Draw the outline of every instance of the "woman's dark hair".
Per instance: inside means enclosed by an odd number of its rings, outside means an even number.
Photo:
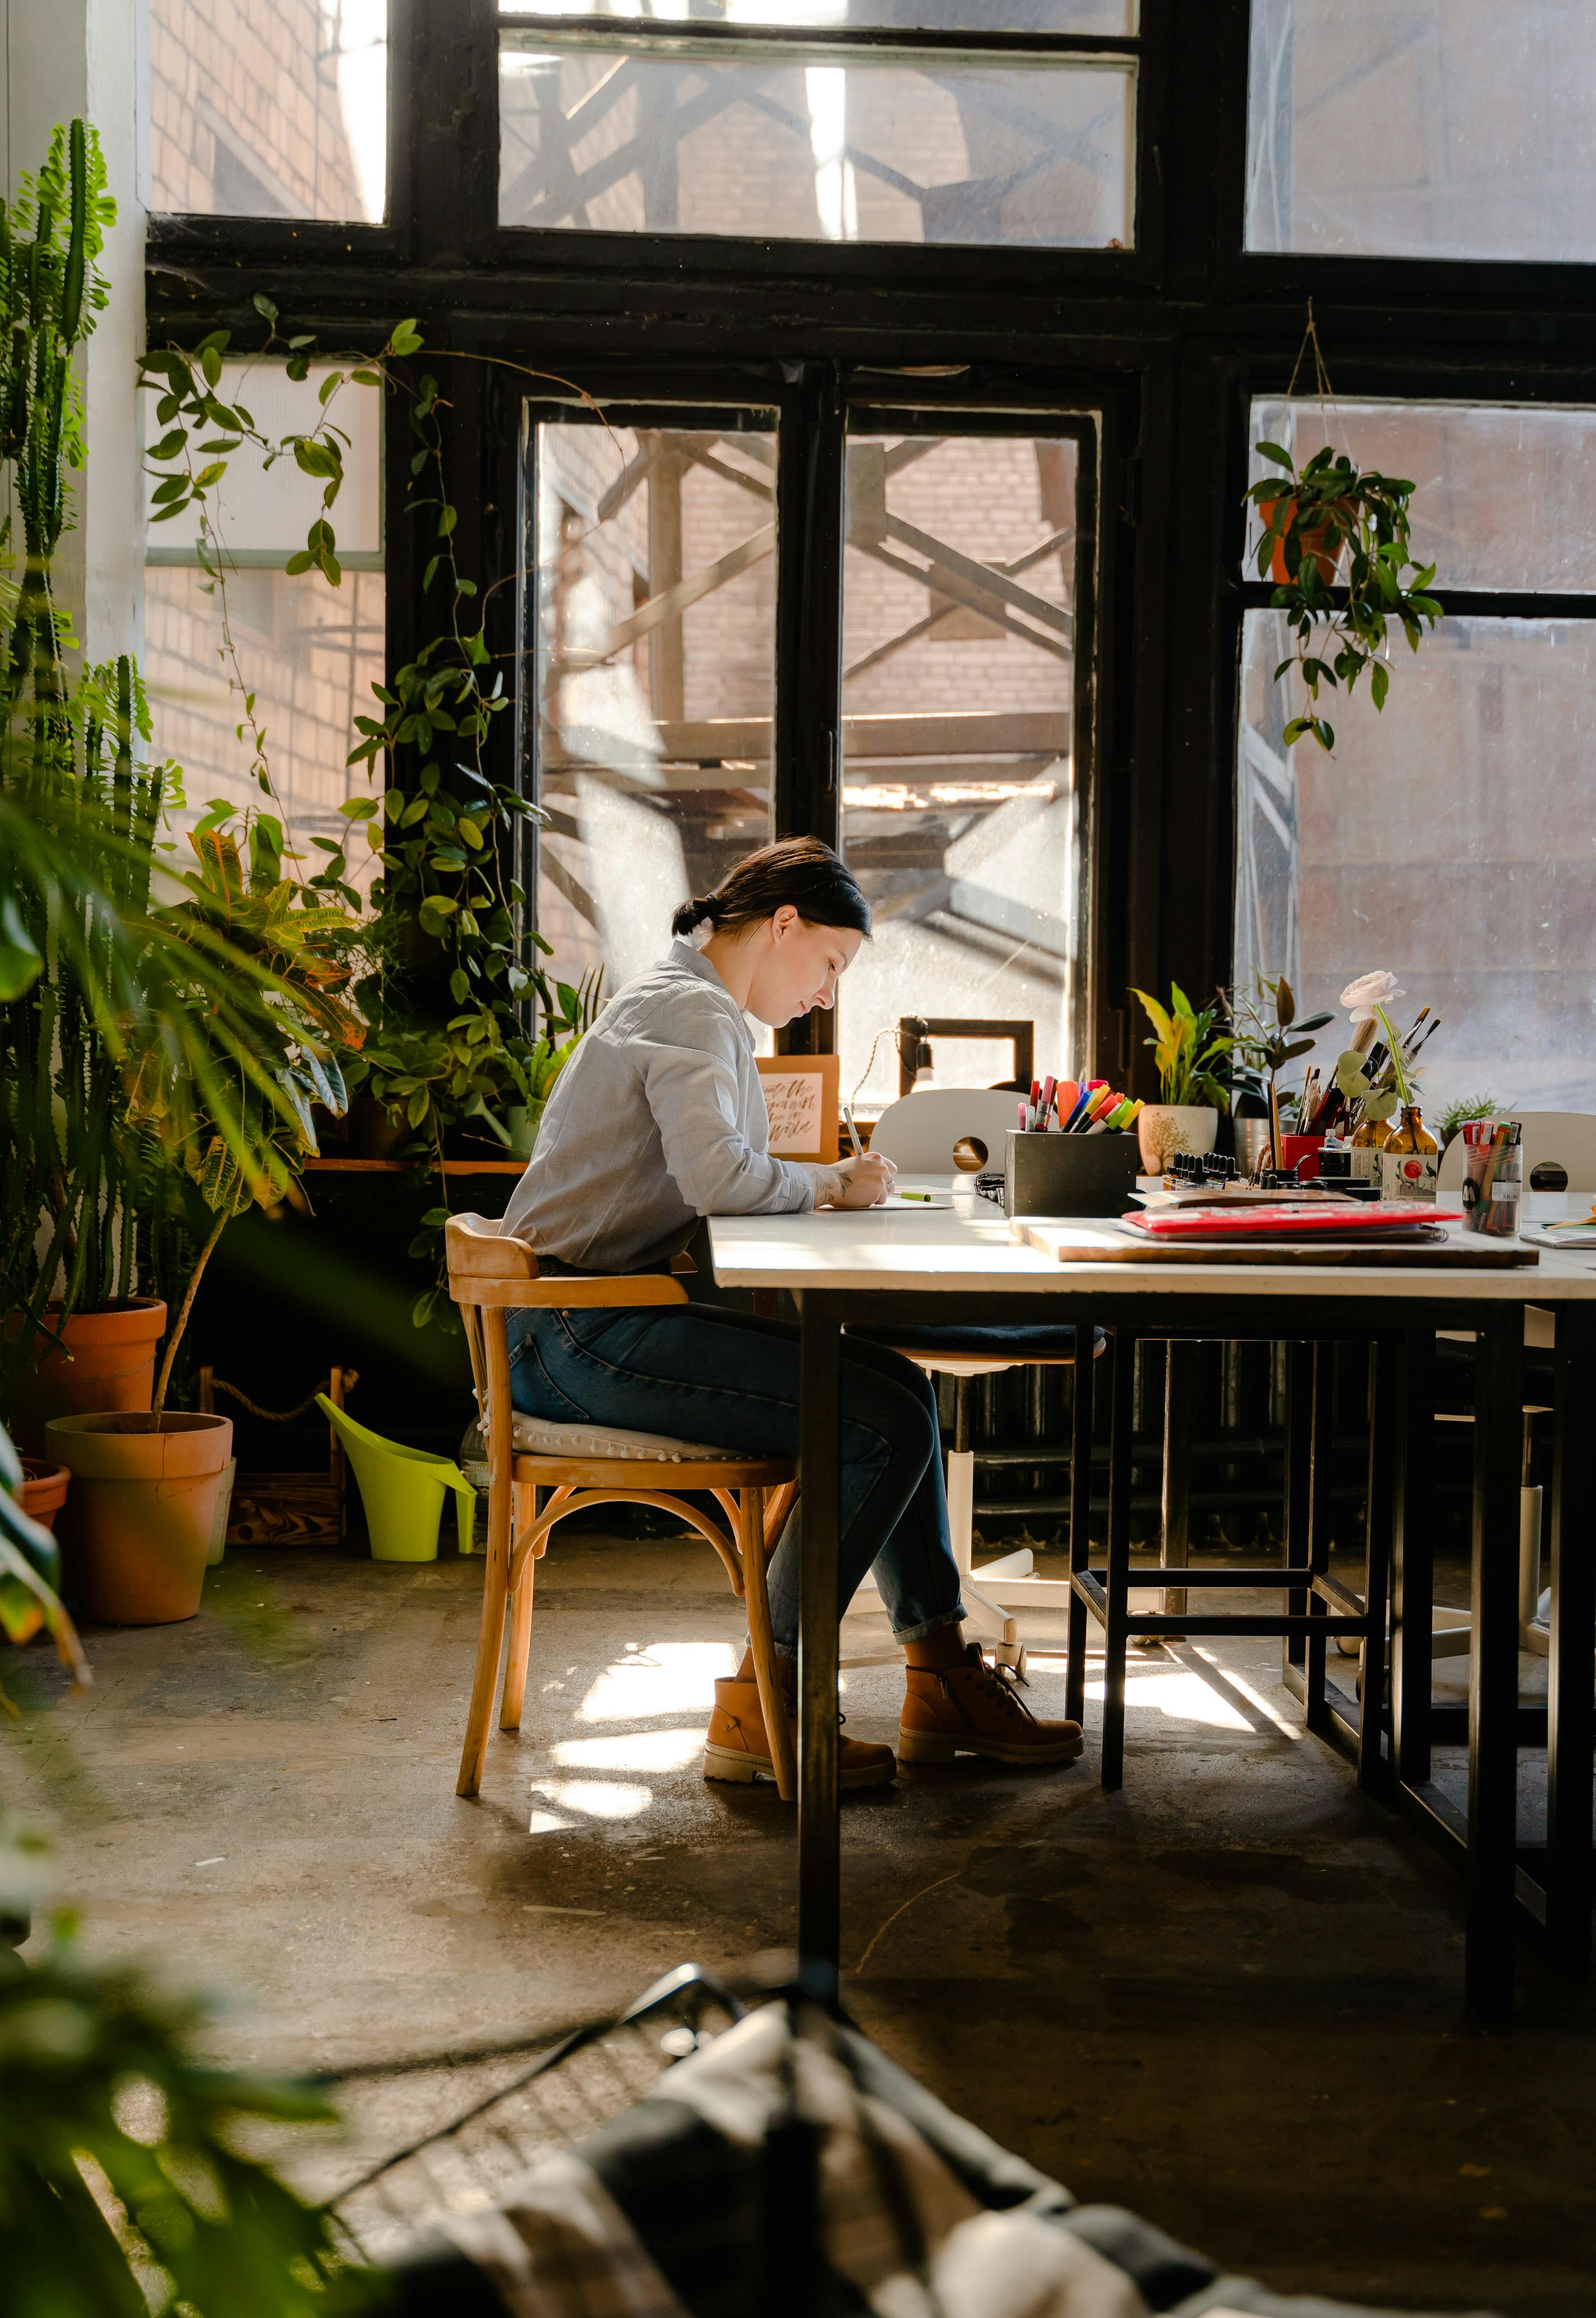
[[[868,936],[872,926],[869,904],[848,868],[830,848],[814,837],[795,837],[763,848],[741,859],[713,892],[683,903],[672,916],[672,932],[683,937],[706,920],[715,932],[731,931],[771,917],[785,905],[791,905],[806,923],[851,929]]]

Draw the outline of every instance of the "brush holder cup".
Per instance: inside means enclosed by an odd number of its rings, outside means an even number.
[[[1008,1131],[1004,1199],[1006,1216],[1109,1217],[1126,1213],[1136,1185],[1139,1163],[1138,1137],[1133,1132],[1075,1135],[1013,1129]]]

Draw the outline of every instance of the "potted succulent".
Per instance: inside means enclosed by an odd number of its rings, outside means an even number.
[[[1266,440],[1257,449],[1283,473],[1255,482],[1245,494],[1263,525],[1253,555],[1259,575],[1275,578],[1270,607],[1284,614],[1295,640],[1293,651],[1274,670],[1277,681],[1296,662],[1310,699],[1307,712],[1288,721],[1282,735],[1287,746],[1309,734],[1327,751],[1334,747],[1334,730],[1320,709],[1320,687],[1353,689],[1367,669],[1373,706],[1383,710],[1391,680],[1386,651],[1389,624],[1397,624],[1416,652],[1424,627],[1439,624],[1443,607],[1428,591],[1434,580],[1434,565],[1420,567],[1410,548],[1410,504],[1415,484],[1360,468],[1326,444],[1300,468],[1287,449]],[[1345,598],[1331,592],[1344,579]]]
[[[1134,989],[1156,1033],[1143,1042],[1153,1048],[1160,1085],[1160,1102],[1143,1105],[1135,1120],[1143,1169],[1148,1173],[1164,1173],[1176,1153],[1206,1154],[1215,1147],[1219,1113],[1227,1108],[1229,1098],[1222,1073],[1233,1042],[1215,1028],[1223,1015],[1218,1005],[1194,1010],[1179,986],[1172,984],[1169,1008],[1142,990]]]

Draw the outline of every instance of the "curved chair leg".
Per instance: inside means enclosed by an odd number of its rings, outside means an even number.
[[[793,1802],[796,1795],[796,1769],[785,1701],[777,1675],[767,1592],[765,1554],[764,1490],[751,1487],[739,1492],[740,1535],[745,1596],[758,1690],[779,1794],[783,1801]]]
[[[521,1726],[528,1665],[534,1596],[535,1560],[530,1549],[523,1559],[520,1579],[509,1597],[509,1639],[499,1723],[500,1730],[515,1731]],[[518,1539],[536,1523],[538,1492],[534,1484],[516,1484],[515,1495],[515,1537]]]
[[[470,1706],[456,1791],[461,1797],[474,1798],[480,1790],[498,1676],[506,1614],[512,1534],[513,1485],[507,1479],[490,1487],[488,1548],[478,1648]]]

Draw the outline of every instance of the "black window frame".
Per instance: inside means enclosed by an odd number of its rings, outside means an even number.
[[[1149,1087],[1128,986],[1227,980],[1231,957],[1240,646],[1251,583],[1241,571],[1251,400],[1286,391],[1310,297],[1340,396],[1588,404],[1596,371],[1596,265],[1261,254],[1244,249],[1249,0],[1143,0],[1138,41],[1136,247],[1125,252],[704,240],[498,227],[498,13],[490,0],[390,0],[390,217],[382,226],[192,217],[149,220],[147,284],[150,339],[184,342],[226,325],[240,350],[261,343],[256,291],[329,344],[372,344],[397,317],[420,315],[431,345],[533,362],[596,391],[624,380],[639,400],[790,398],[801,454],[785,463],[782,559],[802,557],[779,609],[779,666],[802,669],[840,570],[841,464],[822,452],[826,413],[865,386],[975,409],[1069,400],[1106,413],[1100,646],[1104,697],[1092,875],[1092,1066]],[[485,574],[508,571],[517,553],[516,398],[502,374],[458,363],[450,380],[462,553]],[[824,824],[834,768],[827,709],[800,688],[779,711],[792,773],[777,797],[787,827]],[[387,519],[390,656],[407,652],[419,628],[419,567],[403,508],[404,457],[389,458]],[[514,647],[514,589],[498,588],[489,611],[496,650]],[[1454,609],[1496,609],[1497,599],[1448,590]],[[984,37],[1028,48],[1068,40],[1030,34]],[[1542,616],[1563,598],[1514,598]]]

